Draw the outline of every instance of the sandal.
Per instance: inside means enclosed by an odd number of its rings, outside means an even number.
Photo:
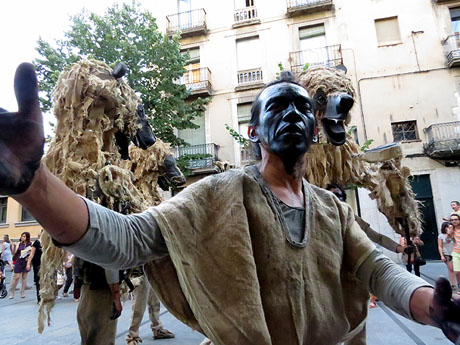
[[[133,337],[129,335],[128,335],[126,339],[127,345],[140,345],[138,344],[142,343],[142,339],[139,337]]]
[[[154,335],[153,336],[154,339],[167,339],[174,338],[175,336],[175,334],[164,328],[160,328],[153,331]]]

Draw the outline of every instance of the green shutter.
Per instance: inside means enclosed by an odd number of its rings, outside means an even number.
[[[323,24],[318,25],[299,28],[299,38],[300,40],[325,35],[325,29]]]
[[[237,112],[238,122],[240,123],[249,122],[251,117],[251,112],[252,103],[242,103],[237,105]]]

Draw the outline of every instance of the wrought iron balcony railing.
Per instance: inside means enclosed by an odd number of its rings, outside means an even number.
[[[219,160],[218,156],[218,152],[219,146],[213,143],[209,144],[205,144],[188,146],[184,147],[176,147],[173,154],[176,158],[186,155],[190,157],[188,168],[193,169],[214,168],[215,162]]]
[[[206,11],[202,8],[184,12],[182,12],[166,16],[167,22],[167,26],[166,30],[168,35],[172,35],[180,30],[183,37],[191,36],[197,34],[206,34],[207,30],[206,19]]]
[[[443,47],[445,56],[446,56],[446,63],[448,67],[451,67],[460,66],[460,33],[455,33],[454,35],[450,35],[444,40],[442,42]]]
[[[456,121],[454,122],[450,122],[431,125],[424,130],[427,136],[428,142],[424,148],[426,154],[433,158],[439,159],[454,160],[460,159],[460,121]]]
[[[238,24],[246,22],[250,22],[258,19],[257,8],[254,6],[249,6],[251,7],[246,7],[241,9],[235,10],[234,14],[234,18],[235,24]]]
[[[333,4],[332,0],[287,0],[287,11],[288,15],[294,15],[297,13],[311,13],[331,9]]]
[[[187,90],[192,94],[199,94],[204,93],[211,94],[211,84],[210,79],[211,73],[208,67],[204,67],[202,68],[197,68],[188,70],[179,80],[179,83],[186,86]]]
[[[335,67],[339,65],[343,64],[343,60],[341,46],[340,44],[336,45],[332,45],[318,48],[314,48],[300,51],[290,52],[290,57],[291,69],[294,73],[298,73],[304,70],[307,63],[309,68],[314,67],[324,66],[329,67]]]
[[[254,69],[238,71],[237,77],[238,79],[238,86],[246,86],[250,85],[263,83],[263,77],[262,70],[261,68],[258,68]]]

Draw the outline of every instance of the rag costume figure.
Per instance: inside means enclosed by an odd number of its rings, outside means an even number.
[[[369,290],[399,313],[416,321],[441,327],[450,340],[455,341],[460,333],[460,307],[457,300],[453,300],[450,282],[441,279],[434,290],[426,282],[408,273],[377,252],[371,242],[355,223],[352,211],[329,192],[310,185],[302,179],[304,156],[310,144],[315,125],[310,97],[304,88],[287,79],[267,86],[254,102],[249,132],[251,140],[260,145],[261,154],[259,163],[244,170],[233,170],[204,179],[192,185],[175,197],[138,215],[121,215],[79,197],[67,188],[40,163],[43,146],[42,120],[38,105],[36,76],[31,65],[23,64],[18,68],[15,84],[20,112],[0,114],[0,126],[5,129],[0,134],[0,194],[10,194],[32,213],[53,238],[78,256],[109,268],[126,268],[145,263],[145,273],[169,310],[190,326],[203,332],[217,345],[248,344],[266,345],[297,344],[336,344],[345,341],[362,329]]]

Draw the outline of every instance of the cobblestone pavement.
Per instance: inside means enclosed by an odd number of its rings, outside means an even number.
[[[76,315],[77,304],[73,300],[72,296],[58,300],[52,314],[52,322],[50,327],[46,327],[42,335],[37,333],[37,312],[38,308],[35,298],[35,291],[32,280],[32,274],[29,274],[28,283],[33,289],[26,290],[26,298],[21,300],[19,290],[17,290],[14,299],[0,299],[0,345],[45,345],[80,344]],[[433,327],[420,325],[401,317],[390,310],[381,302],[377,302],[377,307],[370,310],[367,326],[367,345],[408,345],[412,344],[423,345],[446,345],[451,343],[445,339],[441,331]],[[176,338],[164,340],[153,340],[146,313],[140,329],[140,334],[143,339],[142,345],[199,345],[203,338],[201,334],[192,330],[173,317],[167,310],[162,307],[161,314],[161,319],[165,327],[176,334]],[[124,305],[124,310],[118,322],[116,345],[124,345],[127,331],[129,327],[131,308],[131,301],[127,301]],[[422,277],[432,284],[439,275],[447,276],[447,270],[443,262],[430,262],[421,268]],[[7,286],[9,287],[11,273],[7,271]]]

